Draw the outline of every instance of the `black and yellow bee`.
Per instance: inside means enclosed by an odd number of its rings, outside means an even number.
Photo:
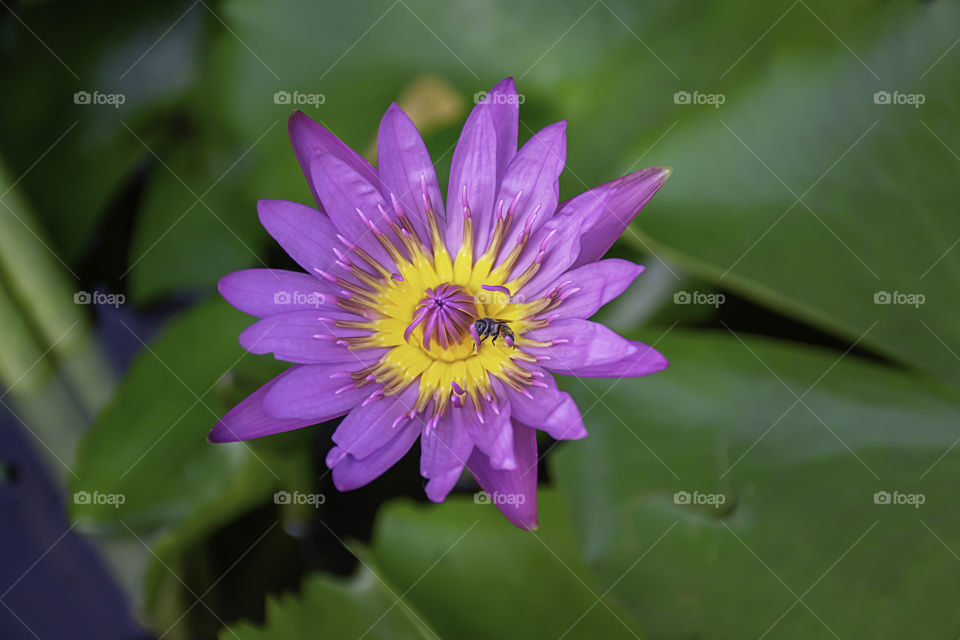
[[[471,327],[471,333],[474,339],[476,346],[479,347],[488,337],[492,337],[491,344],[495,345],[497,338],[502,337],[505,343],[510,347],[514,347],[514,333],[510,328],[506,320],[484,317],[475,321]]]

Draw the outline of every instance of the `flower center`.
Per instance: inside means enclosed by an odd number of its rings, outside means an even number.
[[[436,287],[426,289],[424,296],[418,304],[412,321],[404,332],[404,339],[408,341],[416,328],[422,325],[422,344],[424,349],[429,351],[431,342],[435,341],[445,350],[458,343],[469,333],[469,327],[478,317],[474,299],[463,286],[445,282]]]
[[[393,196],[394,216],[380,206],[383,228],[358,209],[358,215],[395,264],[396,272],[382,265],[360,247],[338,235],[352,256],[335,249],[339,265],[352,279],[317,269],[319,275],[343,288],[336,304],[365,320],[336,322],[339,327],[370,331],[369,335],[345,338],[350,349],[388,348],[379,361],[351,373],[353,386],[375,382],[383,386],[374,395],[391,397],[416,383],[418,395],[410,415],[430,410],[432,425],[450,407],[472,406],[479,413],[483,404],[498,405],[492,379],[518,390],[535,383],[535,375],[520,363],[535,363],[538,359],[524,350],[526,346],[541,347],[549,345],[522,338],[525,332],[548,324],[538,316],[560,303],[561,287],[541,299],[525,302],[513,300],[509,292],[518,290],[537,272],[552,233],[541,244],[534,259],[515,275],[514,269],[530,237],[532,218],[525,221],[520,238],[501,256],[507,231],[513,222],[516,203],[497,203],[496,222],[485,251],[473,248],[473,221],[465,194],[463,198],[462,243],[454,257],[448,251],[425,186],[421,180],[422,199],[427,220],[426,236],[419,233]]]

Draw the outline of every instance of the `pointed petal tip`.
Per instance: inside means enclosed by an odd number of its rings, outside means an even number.
[[[539,521],[536,513],[532,514],[532,518],[528,519],[525,519],[517,517],[512,517],[508,514],[505,513],[506,517],[513,525],[522,530],[527,531],[535,531],[539,529]]]
[[[564,433],[562,438],[557,438],[564,441],[568,441],[579,440],[585,439],[589,434],[587,430],[581,425],[577,428],[570,429],[568,433]]]
[[[217,282],[217,290],[220,296],[226,300],[228,296],[224,293],[229,287],[233,279],[232,275],[236,272],[232,272],[220,277]]]
[[[654,184],[653,189],[658,190],[672,174],[674,169],[668,166],[653,166],[634,171],[627,174],[607,185],[601,185],[602,189],[610,184],[621,183],[621,188],[636,182],[637,186],[644,183],[648,185]]]
[[[515,79],[511,76],[507,76],[499,81],[492,87],[490,89],[488,93],[510,94],[515,95],[517,94],[515,84]]]
[[[241,439],[231,432],[227,426],[221,422],[218,422],[211,430],[208,434],[207,439],[208,443],[216,444],[234,442],[240,441]]]
[[[633,343],[631,356],[644,363],[643,370],[627,377],[642,377],[663,371],[669,368],[669,362],[665,356],[658,350],[651,346],[641,343]]]
[[[635,176],[642,182],[646,182],[649,186],[647,188],[651,189],[654,194],[662,187],[674,171],[672,167],[666,166],[657,166],[640,170],[623,177],[628,178]]]
[[[624,188],[630,186],[639,186],[646,184],[648,189],[653,184],[654,192],[660,188],[672,174],[674,169],[668,166],[653,166],[640,169],[627,174],[618,179],[599,187],[601,189],[613,185],[619,184],[619,188]]]
[[[211,430],[207,436],[207,442],[217,444],[242,442],[279,434],[290,430],[290,427],[283,428],[265,429],[261,432],[250,434],[246,433],[243,429],[235,425],[235,427],[230,427],[221,419]]]
[[[666,182],[673,172],[673,167],[658,167],[659,171],[654,177],[655,185],[654,190],[658,192]]]
[[[380,125],[380,131],[382,132],[383,128],[389,126],[395,126],[395,119],[399,118],[410,119],[408,115],[403,108],[399,106],[397,102],[391,102],[381,118]]]
[[[288,133],[292,140],[298,131],[305,123],[304,121],[314,122],[302,111],[297,109],[291,112],[288,118]]]
[[[503,516],[512,524],[521,530],[530,531],[534,531],[538,529],[539,525],[538,511],[536,503],[536,492],[531,495],[526,497],[532,502],[517,504],[496,504],[497,508]]]
[[[333,446],[329,451],[325,459],[325,463],[329,469],[333,469],[336,465],[346,457],[347,453],[346,451],[337,446]]]
[[[336,466],[332,470],[335,472],[332,475],[333,483],[336,489],[341,492],[346,492],[356,488],[349,483],[344,481],[343,477],[336,473]]]
[[[219,277],[217,283],[218,290],[230,277],[237,272],[231,271]]]
[[[526,144],[535,138],[546,139],[547,142],[552,143],[562,141],[565,145],[565,134],[568,120],[561,120],[549,124],[534,132]],[[553,140],[559,138],[562,140]]]
[[[432,480],[426,483],[423,488],[423,493],[427,496],[427,500],[435,504],[440,504],[447,499],[448,493],[439,491],[435,487],[435,486]]]
[[[640,377],[660,372],[668,369],[670,364],[666,357],[661,353],[651,347],[646,347],[654,353],[650,354],[643,353],[643,349],[638,349],[640,358],[647,360],[647,364],[646,371],[635,377]]]
[[[271,207],[271,203],[276,202],[272,199],[266,199],[262,198],[257,200],[256,207],[258,218],[262,226],[266,227],[265,219],[270,218]]]
[[[666,357],[661,355],[662,362],[662,366],[656,371],[661,371],[665,370],[669,368],[670,364]]]

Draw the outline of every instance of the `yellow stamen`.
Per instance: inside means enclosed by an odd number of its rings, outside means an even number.
[[[459,286],[474,298],[477,318],[490,317],[507,323],[514,334],[515,346],[534,346],[542,344],[522,338],[524,332],[546,323],[532,319],[552,302],[551,298],[521,303],[498,291],[518,259],[530,234],[530,222],[508,256],[494,269],[501,246],[513,220],[515,203],[504,218],[500,202],[496,225],[485,253],[474,263],[473,220],[463,191],[464,214],[463,243],[452,261],[424,185],[422,185],[425,216],[433,247],[426,246],[394,198],[395,218],[380,210],[391,236],[357,211],[396,264],[397,273],[389,271],[363,250],[343,240],[349,249],[374,270],[373,274],[344,259],[340,259],[361,285],[327,274],[321,274],[352,294],[338,301],[340,307],[369,319],[337,322],[339,327],[370,330],[371,335],[344,339],[351,349],[390,348],[379,362],[353,373],[356,385],[378,382],[385,396],[395,396],[415,382],[418,386],[414,411],[443,415],[454,404],[480,411],[487,402],[495,399],[492,377],[517,390],[534,382],[531,373],[517,364],[536,362],[536,357],[498,341],[486,340],[478,349],[468,331],[444,348],[435,339],[424,345],[425,322],[407,332],[427,291],[446,283]],[[526,282],[522,275],[513,282]],[[507,289],[516,291],[515,284]]]

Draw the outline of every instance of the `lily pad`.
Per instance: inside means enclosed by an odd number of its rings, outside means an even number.
[[[960,622],[960,616],[951,604],[960,584],[956,553],[960,546],[960,518],[954,509],[960,462],[955,449],[960,397],[951,387],[841,353],[804,349],[774,341],[729,335],[689,334],[674,330],[656,346],[670,356],[671,368],[653,377],[615,381],[567,381],[581,408],[591,437],[558,451],[553,459],[556,478],[570,506],[587,560],[603,589],[644,624],[651,638],[831,637],[896,638],[915,635],[920,624],[928,637],[949,636]]]

